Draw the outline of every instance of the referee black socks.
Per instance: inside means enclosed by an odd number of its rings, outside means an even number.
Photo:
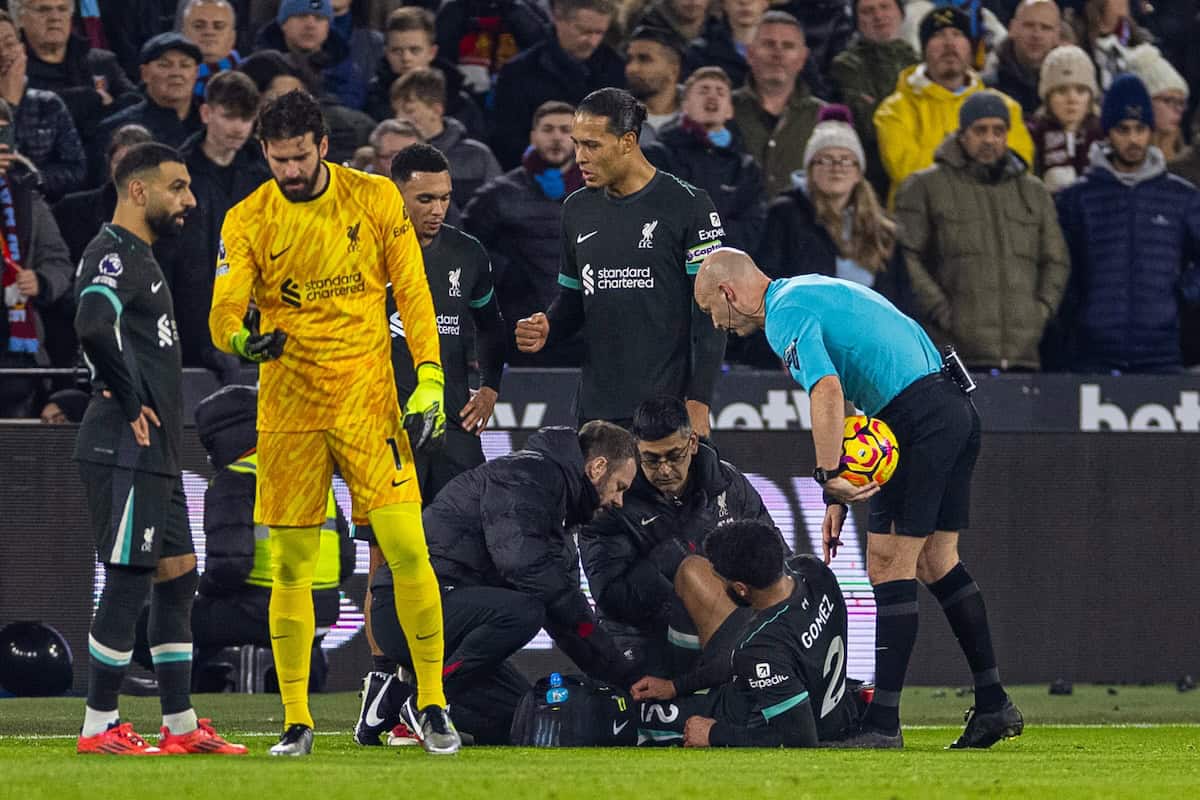
[[[974,680],[976,709],[981,712],[997,711],[1002,707],[1007,697],[1000,681],[984,600],[978,586],[961,561],[941,579],[927,586],[940,603],[972,671]]]
[[[899,730],[899,704],[908,665],[918,631],[917,581],[913,578],[880,583],[874,587],[876,610],[875,664],[876,668],[874,697],[864,720],[865,725],[890,734]]]

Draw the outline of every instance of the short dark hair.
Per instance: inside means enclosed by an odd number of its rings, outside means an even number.
[[[586,114],[607,119],[606,131],[619,138],[631,132],[640,138],[640,133],[647,116],[647,108],[626,90],[609,87],[590,92],[581,102],[576,109],[576,114]]]
[[[424,32],[432,43],[435,37],[435,15],[429,9],[413,6],[406,6],[394,9],[388,16],[385,25],[385,35],[392,32],[401,33],[415,31]]]
[[[446,79],[441,70],[429,67],[411,70],[395,80],[388,95],[391,102],[411,98],[428,105],[440,104],[444,107],[446,103]]]
[[[269,102],[259,113],[256,127],[259,140],[265,142],[301,137],[311,132],[314,142],[318,143],[329,134],[326,123],[317,100],[307,93],[299,90],[293,90]]]
[[[726,580],[740,582],[757,589],[767,589],[783,575],[786,553],[783,542],[778,532],[771,526],[755,520],[740,520],[719,525],[706,536],[704,543],[704,551],[717,574]]]
[[[541,120],[547,116],[558,114],[574,115],[575,111],[574,106],[562,101],[551,100],[543,103],[535,110],[532,120],[531,126],[531,130],[536,128],[540,124]]]
[[[448,172],[450,168],[449,162],[443,153],[432,145],[421,143],[416,143],[402,149],[393,158],[390,169],[392,180],[403,183],[410,181],[414,172],[428,172],[433,173]]]
[[[760,29],[763,25],[774,24],[778,24],[787,25],[796,28],[804,37],[805,34],[803,26],[797,17],[785,11],[774,9],[765,12],[760,19],[758,25]]]
[[[140,174],[159,167],[164,163],[185,163],[183,158],[176,149],[161,143],[152,141],[131,146],[117,164],[114,173],[114,183],[119,192],[123,194],[126,190],[129,181]]]
[[[570,17],[579,11],[586,10],[615,17],[619,5],[613,0],[551,0],[550,5],[552,14],[557,17]]]
[[[290,76],[300,80],[310,92],[317,83],[316,75],[306,65],[287,55],[275,50],[263,50],[251,54],[237,67],[237,71],[244,73],[253,81],[261,94],[267,92],[273,80],[281,76]]]
[[[607,458],[610,471],[615,465],[627,460],[637,460],[638,454],[635,440],[630,432],[610,422],[599,420],[592,420],[581,427],[578,433],[578,438],[585,462],[600,457]]]
[[[204,98],[206,104],[221,107],[235,116],[244,120],[253,118],[258,110],[260,94],[252,79],[244,73],[232,70],[225,70],[213,76],[206,84]]]
[[[666,49],[681,67],[686,55],[687,44],[681,36],[674,31],[664,27],[643,24],[636,27],[629,38],[629,43],[636,41],[651,41]]]
[[[634,410],[632,432],[638,441],[656,441],[681,432],[691,434],[691,424],[685,403],[676,397],[662,395],[644,401]]]

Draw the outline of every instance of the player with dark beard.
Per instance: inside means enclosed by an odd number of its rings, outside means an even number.
[[[99,560],[105,565],[105,584],[90,631],[87,707],[76,751],[80,753],[138,755],[199,753],[244,754],[246,747],[228,743],[192,709],[190,697],[192,646],[190,618],[198,577],[180,471],[183,405],[181,356],[170,290],[150,248],[156,239],[177,234],[194,202],[187,169],[177,151],[159,143],[133,146],[116,167],[113,179],[119,195],[114,217],[85,249],[77,273],[77,312],[75,326],[89,366],[95,392],[81,425],[75,450],[87,496]],[[150,595],[148,639],[159,685],[163,724],[158,747],[151,746],[118,717],[118,692],[132,656],[136,619]]]
[[[645,701],[640,709],[639,743],[681,741],[687,747],[812,747],[844,739],[855,730],[857,712],[853,694],[846,691],[847,609],[834,573],[813,556],[798,556],[785,562],[782,541],[772,526],[748,520],[724,524],[707,536],[704,545],[708,558],[690,556],[680,567],[674,583],[698,628],[713,668],[704,687],[711,691],[677,697],[671,682],[642,680],[633,686],[633,699]],[[736,612],[744,606],[754,610],[749,622]]]

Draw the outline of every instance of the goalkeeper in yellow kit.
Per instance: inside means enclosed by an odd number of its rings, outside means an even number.
[[[326,497],[335,463],[352,491],[354,521],[370,525],[396,580],[396,610],[413,652],[418,688],[415,716],[424,748],[431,753],[455,753],[461,743],[447,712],[442,686],[443,634],[439,588],[429,561],[421,519],[420,497],[406,428],[414,433],[417,448],[444,432],[443,379],[434,311],[418,241],[397,188],[389,180],[326,163],[327,129],[316,100],[297,90],[277,98],[260,111],[256,130],[273,178],[229,211],[224,221],[209,323],[217,347],[260,363],[257,521],[269,526],[273,573],[269,618],[275,663],[285,710],[284,732],[272,755],[306,755],[311,751],[313,722],[308,706],[309,657],[314,631],[311,583],[326,513]],[[418,375],[418,386],[406,402],[403,426],[394,384],[385,297],[390,282]],[[243,323],[251,298],[258,308],[264,333]]]

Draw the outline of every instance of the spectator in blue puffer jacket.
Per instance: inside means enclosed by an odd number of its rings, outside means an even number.
[[[1200,193],[1191,183],[1167,173],[1163,152],[1150,144],[1155,121],[1151,100],[1142,80],[1127,74],[1116,78],[1103,102],[1101,120],[1106,139],[1092,145],[1091,164],[1080,181],[1059,193],[1057,200],[1060,222],[1071,254],[1072,271],[1060,319],[1065,345],[1065,365],[1076,372],[1172,372],[1181,369],[1180,302],[1195,297],[1197,270],[1192,265],[1200,250]]]

